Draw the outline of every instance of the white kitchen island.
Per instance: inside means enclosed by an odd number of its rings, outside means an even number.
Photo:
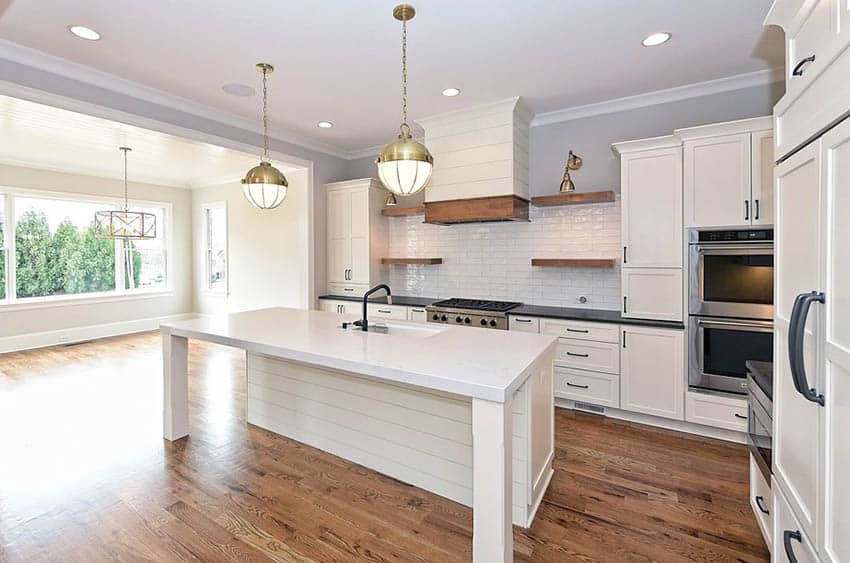
[[[388,333],[343,330],[340,314],[281,308],[273,308],[163,325],[164,437],[172,441],[189,435],[187,366],[188,338],[199,339],[247,350],[247,422],[347,459],[473,508],[473,559],[476,563],[513,561],[512,523],[528,528],[552,476],[553,438],[553,397],[552,370],[556,341],[553,336],[483,329],[397,322],[388,323]]]

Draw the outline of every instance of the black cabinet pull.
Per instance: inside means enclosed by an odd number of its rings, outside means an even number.
[[[756,496],[755,499],[756,504],[760,511],[767,515],[771,514],[770,513],[769,509],[764,508],[763,504],[762,504],[764,500],[763,496]]]
[[[804,67],[809,63],[814,62],[816,59],[815,54],[805,58],[799,61],[793,70],[792,75],[795,76],[803,76],[804,71]]]
[[[626,332],[624,329],[622,332],[622,346],[625,350],[626,346]]]
[[[741,415],[737,413],[734,413],[734,415],[735,417],[740,419],[747,420],[748,418],[747,416]]]
[[[786,555],[790,563],[797,563],[797,559],[793,551],[793,547],[791,543],[792,539],[802,543],[802,534],[798,531],[785,530],[783,533],[783,541]]]
[[[800,293],[794,301],[789,325],[788,344],[788,353],[791,372],[795,389],[808,400],[824,407],[825,401],[823,394],[819,394],[816,389],[809,387],[805,370],[804,353],[805,327],[811,304],[815,302],[824,303],[826,298],[822,292]]]
[[[530,319],[523,319],[515,318],[514,320],[517,322],[530,323],[533,321]]]
[[[585,389],[587,389],[590,387],[587,385],[583,385],[575,384],[568,382],[566,382],[566,385],[570,387]]]
[[[623,299],[623,313],[627,313],[627,296],[624,296]]]
[[[579,333],[589,333],[589,330],[585,329],[578,329],[566,328],[566,331],[570,332]]]
[[[754,201],[755,211],[754,220],[759,220],[760,210],[760,206],[759,199],[755,199]]]
[[[585,358],[589,357],[589,354],[585,354],[573,353],[568,351],[565,353],[569,356],[577,357],[581,357]]]
[[[627,262],[627,246],[623,246],[623,263],[626,264]]]
[[[377,310],[379,313],[390,314],[393,312],[389,310],[385,310],[379,309]]]
[[[343,288],[344,291],[353,292],[354,290],[354,288]]]
[[[749,219],[749,200],[745,200],[745,221],[748,221]]]

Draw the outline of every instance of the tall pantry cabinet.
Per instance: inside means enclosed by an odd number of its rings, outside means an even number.
[[[326,184],[327,225],[326,245],[327,253],[327,292],[334,295],[362,296],[373,284],[387,281],[387,267],[381,264],[381,259],[387,256],[388,242],[388,228],[387,219],[381,215],[385,192],[379,181],[370,178]]]
[[[850,119],[850,15],[850,4],[843,0],[776,0],[765,23],[783,27],[786,40],[786,93],[774,108],[776,166],[775,173],[775,276],[774,425],[772,554],[775,561],[850,561],[850,386]]]

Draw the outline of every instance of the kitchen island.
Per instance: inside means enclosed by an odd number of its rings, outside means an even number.
[[[162,325],[164,394],[163,433],[167,440],[176,440],[189,434],[187,365],[188,339],[193,338],[247,350],[247,422],[357,463],[473,508],[473,560],[477,562],[513,561],[512,523],[528,528],[552,476],[553,438],[553,362],[557,338],[552,336],[460,327],[426,326],[403,322],[387,323],[387,332],[363,332],[341,328],[339,314],[283,308],[266,309]]]

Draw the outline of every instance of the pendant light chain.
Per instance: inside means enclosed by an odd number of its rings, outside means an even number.
[[[403,118],[401,128],[401,132],[404,137],[410,137],[410,128],[408,124],[407,101],[407,20],[403,20],[402,68],[402,82]]]
[[[263,68],[263,124],[264,134],[263,138],[264,142],[264,153],[262,159],[263,162],[270,162],[269,151],[268,123],[267,112],[267,70]]]

